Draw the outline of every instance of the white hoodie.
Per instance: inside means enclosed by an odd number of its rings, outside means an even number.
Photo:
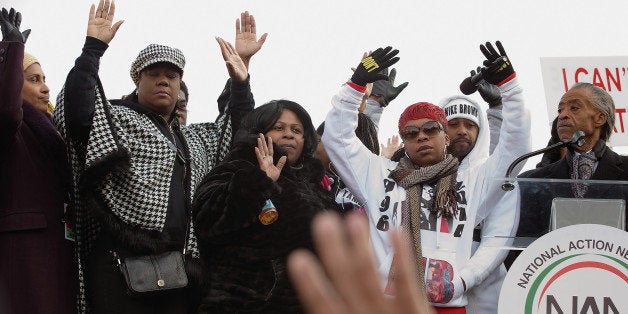
[[[466,309],[468,314],[486,314],[497,313],[498,299],[502,284],[506,274],[506,270],[502,263],[508,252],[495,246],[507,246],[511,244],[511,237],[515,235],[518,224],[519,214],[517,198],[511,197],[506,197],[497,204],[504,210],[495,210],[488,214],[487,218],[480,224],[479,228],[483,237],[482,244],[474,239],[472,246],[472,256],[479,257],[486,261],[494,260],[490,268],[485,270],[490,273],[484,280],[474,287],[467,290],[468,304]],[[502,106],[497,109],[488,109],[484,108],[468,97],[459,95],[449,97],[441,101],[439,105],[442,109],[452,104],[469,102],[478,109],[478,135],[474,147],[460,163],[459,171],[464,171],[470,167],[477,167],[488,160],[489,154],[493,152],[499,141]],[[462,118],[466,117],[453,115],[447,118]],[[506,194],[517,193],[516,190]],[[485,109],[488,117],[483,114]]]
[[[519,156],[529,151],[529,137],[530,127],[529,114],[523,105],[522,92],[515,77],[501,86],[503,106],[503,120],[499,143],[492,155],[479,164],[461,164],[457,177],[459,195],[463,196],[459,206],[461,213],[455,218],[443,221],[426,219],[421,231],[421,242],[426,272],[426,286],[429,287],[430,268],[427,264],[431,263],[441,268],[441,287],[444,293],[432,299],[434,306],[458,307],[467,305],[467,299],[463,292],[462,277],[468,290],[480,283],[502,262],[496,262],[496,251],[490,248],[489,241],[482,241],[482,247],[472,254],[473,229],[479,222],[484,221],[485,234],[504,234],[505,230],[495,231],[507,225],[509,235],[513,222],[512,209],[517,203],[517,193],[505,193],[501,188],[501,183],[493,178],[503,177],[510,163]],[[401,207],[406,198],[406,190],[389,177],[390,172],[396,168],[397,163],[371,153],[355,135],[358,110],[363,94],[345,84],[332,100],[333,106],[326,119],[326,127],[322,139],[328,154],[342,180],[365,209],[370,222],[371,238],[378,268],[385,287],[387,283],[393,255],[388,229],[401,226]],[[425,184],[422,199],[429,202],[433,187]],[[488,141],[488,134],[478,141]],[[507,202],[509,206],[499,206],[501,202]],[[426,214],[427,208],[421,208]]]

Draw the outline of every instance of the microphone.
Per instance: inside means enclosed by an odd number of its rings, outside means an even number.
[[[480,71],[480,72],[470,77],[465,78],[461,83],[459,87],[461,92],[466,95],[470,95],[476,92],[478,89],[477,83],[481,80],[483,79],[482,71]]]
[[[531,157],[537,155],[550,151],[571,145],[571,144],[575,144],[579,147],[582,147],[585,143],[584,135],[585,137],[584,131],[577,130],[570,139],[564,139],[554,144],[538,150],[523,155],[514,160],[511,164],[507,170],[506,175],[507,179],[511,178],[511,173],[516,165],[522,161]],[[506,180],[506,181],[502,186],[502,190],[506,191],[510,191],[514,189],[514,185],[510,181]]]

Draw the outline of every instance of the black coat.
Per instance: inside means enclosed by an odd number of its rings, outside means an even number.
[[[22,99],[23,69],[22,65],[24,45],[19,42],[4,42],[0,43],[0,191],[0,269],[0,313],[76,313],[76,294],[78,287],[77,266],[74,257],[74,242],[65,239],[64,219],[71,215],[64,215],[64,204],[67,200],[69,173],[65,145],[49,117]]]
[[[260,169],[254,153],[255,142],[238,144],[224,162],[207,175],[197,189],[194,208],[194,220],[201,258],[205,263],[209,273],[209,289],[200,309],[202,313],[262,312],[273,313],[300,312],[301,308],[286,272],[286,259],[290,252],[297,248],[312,248],[310,225],[312,218],[324,209],[330,195],[320,184],[324,171],[322,164],[312,157],[306,157],[300,170],[285,166],[277,182],[273,182]],[[279,213],[278,221],[264,227],[257,219],[266,199],[271,199]],[[279,156],[275,153],[275,164]],[[281,151],[275,146],[275,152]]]
[[[547,223],[550,217],[551,199],[548,194],[548,191],[542,191],[527,183],[520,182],[522,196],[521,211],[519,228],[517,234],[521,236],[539,236],[548,231],[549,226]],[[607,180],[628,181],[628,157],[619,155],[607,147],[604,146],[599,148],[598,165],[590,180]],[[525,172],[518,177],[525,178],[570,179],[571,169],[572,152],[568,152],[565,158],[547,166]],[[583,198],[626,198],[625,191],[619,191],[613,190],[605,191],[589,189]],[[574,196],[571,189],[562,189],[562,191],[553,193],[554,195],[564,197],[573,198]]]
[[[519,181],[521,193],[521,209],[519,225],[517,233],[517,237],[539,237],[548,232],[551,213],[551,205],[553,197],[575,198],[572,189],[565,184],[555,185],[560,187],[548,191],[546,185],[540,186],[531,182]],[[600,142],[594,150],[598,159],[598,165],[590,180],[607,180],[628,181],[628,157],[619,155]],[[527,171],[518,176],[521,178],[571,179],[571,167],[573,152],[569,151],[566,156],[558,161],[543,167]],[[625,187],[622,191],[612,190],[610,184],[607,188],[603,186],[597,189],[589,188],[583,198],[592,198],[627,199],[628,193]],[[508,267],[513,263],[519,252],[511,252],[505,263]],[[628,216],[626,223],[628,227]]]

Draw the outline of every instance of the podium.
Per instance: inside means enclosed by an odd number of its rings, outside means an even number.
[[[512,210],[519,210],[519,227],[516,235],[497,235],[483,236],[482,240],[496,249],[511,250],[509,258],[513,262],[503,283],[499,300],[499,313],[628,313],[628,239],[626,209],[626,201],[628,197],[628,181],[573,180],[559,179],[514,178],[507,180],[515,185],[515,189],[504,193],[516,193],[519,207]],[[587,190],[583,198],[575,198],[571,187],[575,184],[585,184]],[[494,180],[504,182],[504,178]]]

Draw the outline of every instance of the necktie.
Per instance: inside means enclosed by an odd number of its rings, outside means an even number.
[[[575,156],[574,155],[573,162],[573,169],[571,177],[573,179],[587,180],[591,177],[596,160],[594,153],[590,150],[589,152]],[[575,197],[582,198],[586,192],[588,187],[587,183],[573,183],[572,187]]]

